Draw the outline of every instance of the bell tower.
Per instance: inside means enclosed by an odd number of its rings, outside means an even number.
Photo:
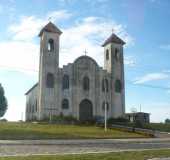
[[[59,66],[59,42],[60,36],[62,33],[53,23],[49,22],[40,32],[39,34],[40,40],[40,52],[39,71],[39,97],[38,104],[39,118],[40,120],[44,117],[49,115],[52,109],[56,108],[55,104],[56,96],[55,98],[55,93],[57,89],[57,84],[56,82],[58,78],[57,78]]]
[[[113,32],[110,37],[106,40],[102,46],[104,47],[104,68],[111,76],[111,89],[112,107],[112,113],[113,117],[117,117],[122,116],[125,112],[125,99],[124,80],[124,64],[123,49],[123,45],[126,43],[115,34]]]

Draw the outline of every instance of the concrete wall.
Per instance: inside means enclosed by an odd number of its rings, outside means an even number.
[[[59,56],[59,34],[56,33],[44,32],[43,33],[40,40],[40,57],[39,76],[39,95],[40,93],[39,100],[39,119],[44,119],[42,118],[47,117],[51,114],[58,114],[58,108],[55,107],[57,107],[56,104],[58,101],[58,95],[57,97],[58,89],[58,76]],[[46,83],[46,78],[48,73],[52,73],[54,76],[54,88],[47,88]],[[49,39],[53,39],[54,41],[54,50],[50,51],[48,49],[48,43]]]
[[[125,112],[125,92],[124,75],[124,62],[123,49],[123,45],[114,43],[108,43],[104,48],[104,69],[108,71],[107,72],[111,74],[111,91],[112,89],[111,95],[112,101],[111,99],[112,107],[112,113],[113,117],[117,117],[122,116]],[[122,88],[120,93],[115,91],[115,84],[116,80],[120,80]],[[109,52],[109,58],[107,61],[106,57],[106,53],[107,49]],[[118,49],[118,57],[116,58],[115,48],[116,49]]]
[[[26,121],[38,119],[38,86],[37,86],[33,88],[26,96]]]

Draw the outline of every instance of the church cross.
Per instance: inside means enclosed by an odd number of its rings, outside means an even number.
[[[112,35],[114,32],[114,28],[112,28]]]
[[[52,17],[50,17],[49,16],[48,21],[51,21]]]
[[[84,54],[85,52],[85,56],[86,56],[88,52],[87,52],[85,48]]]

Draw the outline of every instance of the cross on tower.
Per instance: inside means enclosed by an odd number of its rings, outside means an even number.
[[[51,21],[52,17],[50,17],[49,16],[48,21]]]
[[[114,33],[114,28],[112,28],[112,33]]]
[[[84,54],[85,52],[85,56],[86,56],[88,52],[87,52],[85,48]]]

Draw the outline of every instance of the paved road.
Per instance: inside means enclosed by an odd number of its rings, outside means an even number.
[[[169,132],[165,132],[155,131],[155,137],[164,138],[170,138],[170,133]]]
[[[132,150],[156,149],[166,148],[170,148],[170,138],[159,139],[155,139],[149,138],[151,139],[119,139],[115,140],[111,139],[107,140],[102,139],[100,140],[30,140],[32,141],[28,140],[9,141],[1,140],[0,143],[0,156],[5,156],[22,155],[26,155],[47,154],[61,154],[84,153],[105,152],[114,152]]]
[[[170,160],[170,158],[154,158],[152,159],[147,159],[150,160]]]

